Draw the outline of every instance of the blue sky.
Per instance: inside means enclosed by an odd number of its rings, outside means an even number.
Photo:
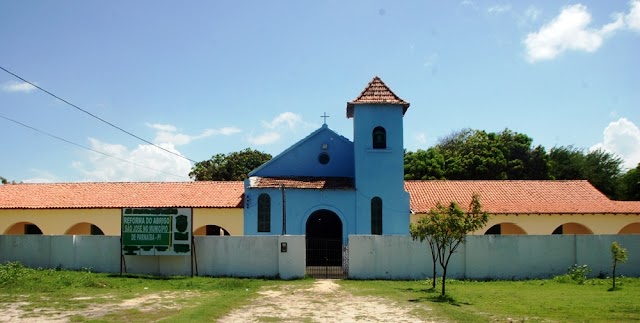
[[[547,148],[568,145],[589,149],[600,147],[620,155],[628,168],[640,162],[640,68],[640,1],[547,1],[543,2],[471,1],[111,1],[107,2],[39,1],[0,1],[0,65],[37,85],[106,120],[160,146],[197,161],[249,147],[276,155],[320,126],[324,111],[329,115],[328,126],[351,140],[353,120],[345,118],[346,102],[355,98],[376,74],[401,97],[412,104],[404,118],[405,147],[410,150],[425,149],[453,131],[468,127],[498,132],[506,128],[528,135]],[[192,163],[133,138],[65,104],[0,70],[0,176],[16,181],[33,182],[104,181],[186,181]],[[64,139],[118,158],[114,159],[47,136],[3,118],[9,118]]]

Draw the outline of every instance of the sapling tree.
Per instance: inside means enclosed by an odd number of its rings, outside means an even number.
[[[614,241],[611,246],[612,262],[612,272],[613,270],[612,279],[612,290],[615,290],[616,286],[616,268],[618,263],[625,263],[628,259],[627,251],[626,248],[621,247],[617,241]]]
[[[428,215],[428,220],[419,221],[416,225],[414,231],[431,237],[435,243],[435,247],[436,255],[431,257],[437,260],[443,270],[442,277],[442,290],[441,294],[444,296],[446,292],[446,280],[447,268],[452,255],[460,245],[466,241],[466,235],[485,226],[489,218],[487,212],[482,210],[479,195],[474,194],[471,203],[466,211],[461,208],[457,203],[452,201],[448,207],[438,203],[435,208],[431,209]],[[420,235],[416,235],[419,240]]]
[[[416,224],[411,223],[410,228],[410,234],[414,241],[419,240],[420,242],[427,241],[431,253],[432,261],[432,271],[433,275],[432,280],[432,288],[435,289],[436,285],[437,270],[436,269],[438,261],[438,255],[436,243],[435,238],[435,234],[438,228],[436,222],[432,220],[432,216],[431,213],[435,211],[433,208],[430,212],[429,216],[426,216],[419,219]]]

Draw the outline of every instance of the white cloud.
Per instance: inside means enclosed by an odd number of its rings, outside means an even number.
[[[423,64],[425,68],[433,68],[436,64],[438,60],[438,53],[433,53],[428,57],[427,57],[424,64]]]
[[[462,6],[467,7],[478,10],[478,6],[473,1],[469,0],[464,0],[459,4]]]
[[[614,18],[614,21],[605,25],[601,28],[601,33],[605,36],[607,36],[614,33],[615,31],[619,29],[624,28],[625,24],[624,22],[624,18],[623,14],[619,13],[617,13],[611,16]]]
[[[45,170],[35,169],[30,169],[30,173],[35,173],[35,177],[27,178],[29,179],[25,179],[21,182],[28,183],[53,183],[60,182],[59,178],[53,174]]]
[[[241,132],[240,128],[232,127],[225,127],[218,129],[207,129],[197,135],[190,135],[179,133],[177,128],[175,126],[166,124],[147,124],[147,126],[153,129],[158,130],[154,139],[154,143],[159,144],[169,144],[177,146],[184,145],[196,140],[216,135],[222,135],[229,136]]]
[[[262,121],[263,126],[268,129],[273,129],[286,127],[293,130],[301,126],[306,126],[309,124],[302,120],[302,117],[292,112],[284,112],[279,115],[270,122]]]
[[[415,137],[416,142],[421,145],[423,145],[427,143],[427,138],[425,133],[418,133]]]
[[[173,132],[177,131],[177,129],[176,127],[172,125],[156,124],[147,124],[148,127],[158,130],[163,131],[169,132]]]
[[[217,130],[212,130],[216,133],[213,134],[219,134],[227,136],[242,132],[242,130],[238,128],[234,127],[224,127]]]
[[[73,162],[72,167],[81,172],[84,181],[189,181],[188,175],[192,166],[190,161],[148,144],[142,144],[132,149],[123,145],[104,142],[93,138],[89,138],[90,148],[103,153],[89,152],[86,160]],[[158,146],[175,153],[180,154],[176,147],[181,145],[185,145],[195,140],[217,135],[223,135],[227,136],[242,132],[236,127],[225,127],[218,129],[207,129],[196,135],[179,134],[177,126],[166,124],[146,124],[157,132],[153,141]]]
[[[265,132],[261,134],[256,136],[250,135],[246,138],[251,144],[258,145],[265,145],[277,142],[281,137],[280,133],[274,132]]]
[[[630,11],[626,16],[625,18],[628,28],[632,29],[632,30],[640,32],[640,0],[635,0],[630,2]]]
[[[103,142],[89,137],[90,147],[95,150],[116,157],[112,158],[95,152],[90,152],[86,162],[76,161],[71,164],[84,175],[83,181],[189,181],[188,174],[191,169],[191,163],[187,160],[168,153],[151,145],[140,145],[131,150],[122,145]],[[160,144],[162,148],[180,154],[172,144]]]
[[[250,134],[246,137],[247,141],[255,145],[265,145],[277,142],[286,134],[295,133],[299,130],[307,131],[314,128],[315,125],[304,121],[301,116],[291,112],[285,112],[280,114],[270,121],[262,121],[261,123],[264,131],[258,135]]]
[[[575,50],[589,52],[593,52],[601,46],[605,37],[612,35],[615,31],[624,27],[624,18],[622,14],[618,14],[614,15],[614,21],[599,28],[593,28],[589,26],[592,20],[591,15],[586,6],[580,4],[577,4],[566,7],[564,7],[558,16],[548,23],[543,26],[536,32],[529,33],[523,42],[526,47],[526,55],[529,62],[533,62],[552,59],[556,57],[560,54],[568,50]]]
[[[625,118],[621,118],[616,121],[612,122],[605,128],[603,142],[597,144],[591,147],[590,150],[602,149],[608,152],[613,153],[620,157],[624,160],[623,167],[628,168],[635,168],[640,161],[640,129],[632,122]]]
[[[524,16],[530,21],[536,21],[539,16],[540,16],[541,12],[541,10],[536,7],[532,5],[530,5],[525,11]]]
[[[487,9],[487,13],[489,14],[493,14],[498,15],[505,13],[511,10],[511,5],[507,5],[498,5],[492,6]]]
[[[28,83],[24,82],[9,81],[2,84],[1,89],[6,92],[21,92],[28,93],[36,89],[34,86]]]

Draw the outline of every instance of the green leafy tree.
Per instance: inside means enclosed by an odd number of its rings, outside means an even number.
[[[432,259],[432,274],[433,272],[432,281],[432,287],[434,290],[436,286],[438,255],[437,247],[435,237],[438,229],[437,225],[439,225],[434,221],[432,216],[426,216],[421,218],[420,218],[416,224],[410,223],[410,233],[413,240],[418,240],[422,242],[426,240],[429,246]]]
[[[549,177],[548,170],[547,154],[543,147],[539,146],[532,148],[532,139],[525,135],[506,129],[499,133],[489,133],[480,130],[462,129],[440,139],[437,145],[426,150],[419,150],[414,153],[410,152],[405,155],[405,179],[448,179],[471,180],[516,179],[545,179]]]
[[[248,173],[270,160],[272,155],[248,148],[241,151],[229,153],[228,155],[222,154],[216,154],[210,159],[195,163],[188,175],[196,181],[237,181],[246,179]]]
[[[418,150],[415,152],[406,152],[404,158],[404,167],[405,179],[410,180],[412,179],[417,180],[430,180],[445,179],[445,158],[436,148],[430,148],[427,150]]]
[[[463,210],[456,202],[451,202],[448,208],[439,203],[435,208],[431,209],[428,215],[428,220],[419,221],[414,228],[417,237],[429,235],[435,243],[436,257],[443,271],[442,276],[442,288],[441,295],[444,296],[446,291],[446,280],[447,268],[452,255],[460,245],[466,241],[466,235],[485,226],[489,218],[487,212],[482,210],[479,195],[474,194],[471,202],[467,211]]]
[[[622,171],[622,159],[614,154],[605,151],[601,149],[598,149],[585,154],[585,171],[586,179],[603,193],[609,197],[615,199],[619,197],[618,187],[620,178]]]
[[[8,182],[9,181],[5,178],[1,176],[0,177],[0,183],[3,184],[7,184]]]
[[[562,146],[558,147],[554,147],[550,150],[549,155],[550,177],[557,180],[566,180],[585,179],[586,177],[584,170],[585,166],[585,160],[583,150],[570,146]]]
[[[628,259],[627,251],[626,248],[621,247],[617,241],[614,241],[611,246],[612,262],[612,272],[613,270],[612,279],[612,290],[615,290],[616,286],[616,268],[618,263],[625,263]]]
[[[619,183],[620,187],[619,191],[621,200],[640,201],[640,162],[634,169],[630,169],[627,173],[621,176]]]
[[[586,179],[596,188],[609,197],[614,199],[619,197],[619,189],[618,189],[621,172],[622,159],[613,154],[600,149],[585,153],[583,149],[578,149],[571,146],[553,147],[549,154],[550,175],[552,179],[563,180],[567,180]]]

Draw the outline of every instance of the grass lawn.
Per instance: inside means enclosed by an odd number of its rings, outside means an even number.
[[[69,271],[50,269],[29,269],[15,263],[0,265],[0,320],[10,312],[19,309],[21,318],[54,317],[78,322],[91,321],[109,322],[129,321],[133,322],[165,320],[174,322],[211,321],[222,317],[232,310],[249,303],[263,286],[279,287],[284,286],[305,289],[314,284],[312,279],[289,281],[253,279],[196,277],[164,277],[92,273],[88,271]],[[344,291],[357,296],[376,296],[415,308],[413,315],[428,320],[440,320],[464,322],[503,321],[554,321],[561,322],[640,321],[640,278],[622,278],[618,280],[620,290],[610,291],[611,279],[589,279],[583,285],[559,279],[518,281],[490,281],[486,282],[447,280],[447,297],[440,297],[440,283],[435,291],[430,289],[430,281],[370,281],[348,280],[338,281]],[[320,297],[332,297],[329,293]]]
[[[611,279],[589,279],[582,285],[554,280],[502,281],[491,281],[483,282],[471,281],[447,280],[447,297],[440,297],[440,284],[432,291],[430,281],[369,281],[347,280],[339,282],[345,289],[355,295],[370,295],[389,298],[401,303],[422,303],[433,309],[436,318],[463,322],[476,321],[513,321],[609,322],[640,321],[640,278],[621,278],[620,290],[610,291]]]

